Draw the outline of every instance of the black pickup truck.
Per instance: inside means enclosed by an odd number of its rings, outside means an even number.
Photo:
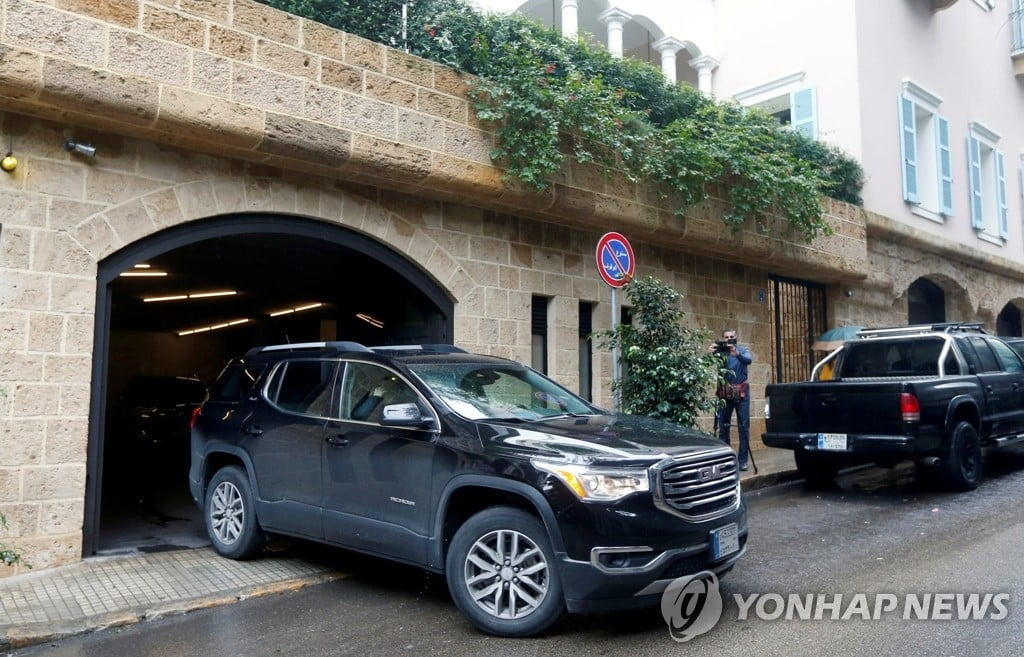
[[[810,485],[820,485],[833,481],[840,468],[870,461],[887,467],[905,459],[936,468],[953,490],[971,490],[978,486],[982,469],[982,449],[1024,441],[1024,360],[1002,340],[987,334],[978,323],[954,323],[864,330],[817,365],[810,381],[768,385],[767,393],[765,445],[793,450],[797,468]],[[822,372],[831,370],[831,379],[821,380]]]

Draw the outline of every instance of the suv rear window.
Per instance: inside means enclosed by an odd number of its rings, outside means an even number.
[[[328,408],[336,362],[319,360],[297,360],[284,362],[273,374],[267,389],[267,398],[281,409],[306,415],[325,416]]]
[[[210,390],[208,401],[234,403],[241,402],[249,395],[266,366],[265,364],[248,364],[236,363],[228,366],[221,374]]]

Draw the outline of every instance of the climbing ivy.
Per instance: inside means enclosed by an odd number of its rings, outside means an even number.
[[[823,195],[859,205],[864,172],[858,163],[836,149],[779,126],[772,117],[758,111],[712,99],[686,85],[667,85],[660,70],[636,59],[614,57],[583,39],[570,40],[522,15],[486,14],[460,0],[419,0],[407,4],[404,40],[401,4],[394,2],[375,3],[355,0],[262,0],[264,3],[415,54],[472,74],[469,93],[479,119],[495,123],[498,139],[491,157],[505,168],[506,175],[518,178],[544,190],[570,157],[604,166],[610,175],[624,175],[631,180],[656,183],[681,216],[691,206],[707,198],[712,185],[724,189],[731,207],[722,220],[734,230],[749,222],[765,232],[769,213],[785,216],[792,232],[807,241],[831,233],[820,204]]]

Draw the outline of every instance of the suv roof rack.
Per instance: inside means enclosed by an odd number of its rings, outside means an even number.
[[[434,353],[438,354],[449,353],[470,353],[465,350],[454,345],[446,344],[411,344],[407,345],[387,345],[370,347],[369,350],[381,354],[399,354],[422,353]]]
[[[913,335],[937,332],[945,333],[962,332],[976,332],[985,333],[983,322],[949,322],[945,323],[923,324],[906,326],[869,329],[864,329],[858,332],[858,336],[866,338],[905,335]]]
[[[366,352],[371,351],[361,343],[350,341],[325,341],[323,342],[317,342],[295,343],[254,347],[247,352],[245,356],[250,357],[258,354],[276,351],[318,351],[334,353],[341,352]]]

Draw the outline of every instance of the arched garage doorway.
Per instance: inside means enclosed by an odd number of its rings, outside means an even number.
[[[198,514],[187,493],[187,425],[182,426],[199,387],[213,379],[227,360],[256,345],[342,339],[374,344],[451,343],[453,303],[442,288],[413,263],[383,243],[340,226],[291,216],[248,214],[207,219],[171,228],[129,245],[101,262],[98,268],[94,361],[91,396],[87,487],[83,546],[85,555],[134,549],[163,549],[201,538]]]

